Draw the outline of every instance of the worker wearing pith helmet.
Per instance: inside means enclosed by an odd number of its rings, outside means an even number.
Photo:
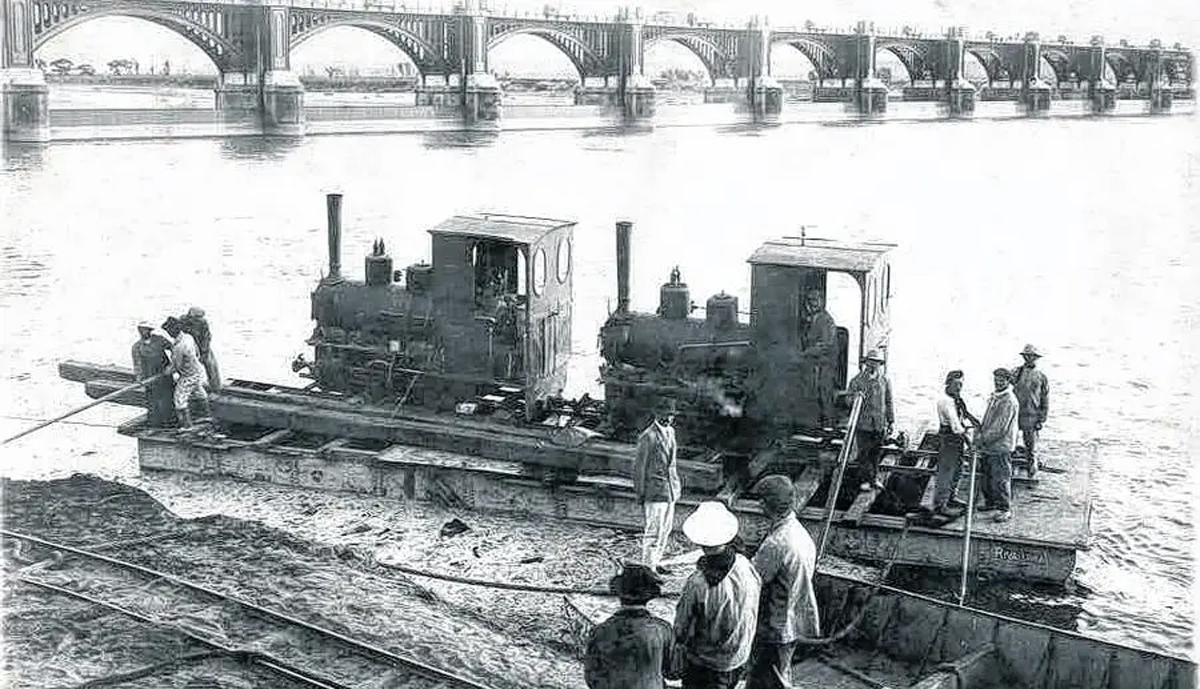
[[[731,689],[740,681],[750,657],[751,647],[756,628],[761,584],[759,575],[750,561],[730,547],[739,530],[738,519],[720,501],[705,501],[683,523],[684,534],[703,550],[696,569],[685,582],[677,607],[674,625],[677,645],[683,661],[682,684],[685,689],[715,688]]]

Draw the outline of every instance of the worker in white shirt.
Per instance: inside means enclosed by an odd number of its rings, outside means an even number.
[[[968,426],[978,427],[979,422],[968,410],[961,396],[965,376],[961,370],[955,370],[948,373],[945,382],[945,394],[939,397],[937,404],[940,443],[933,501],[933,511],[944,515],[957,516],[947,508],[963,508],[967,503],[958,499],[955,494],[962,473],[964,452],[970,445]]]

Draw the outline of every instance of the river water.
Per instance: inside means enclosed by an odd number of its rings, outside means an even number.
[[[1052,387],[1047,442],[1077,449],[1049,462],[1070,462],[1096,447],[1094,547],[1080,557],[1077,628],[1085,633],[1177,654],[1192,653],[1195,471],[1198,299],[1196,273],[1200,251],[1196,123],[1191,115],[1162,118],[1081,119],[680,128],[633,134],[581,131],[504,133],[497,138],[459,134],[313,137],[293,143],[254,139],[99,142],[7,149],[0,185],[3,271],[0,275],[0,372],[3,382],[0,429],[6,435],[85,401],[79,386],[58,380],[55,365],[64,358],[127,363],[138,319],[160,320],[196,304],[208,310],[225,376],[295,383],[288,365],[311,331],[308,295],[325,266],[324,193],[345,193],[343,266],[356,277],[375,237],[383,237],[398,267],[428,257],[428,228],[451,213],[480,209],[576,219],[573,393],[594,388],[597,331],[615,297],[613,222],[633,220],[633,301],[640,310],[655,309],[658,286],[678,264],[696,303],[723,289],[749,307],[748,256],[763,239],[800,233],[895,242],[892,346],[889,355],[900,429],[929,423],[945,370],[965,369],[969,404],[980,414],[993,367],[1016,364],[1026,341],[1039,346]],[[132,445],[107,428],[134,412],[102,406],[4,449],[3,473],[14,478],[52,477],[82,470],[116,478],[137,473]],[[833,314],[842,323],[856,318],[848,290],[832,292]]]

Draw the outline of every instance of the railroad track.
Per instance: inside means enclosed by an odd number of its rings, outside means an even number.
[[[0,537],[56,552],[54,565],[37,568],[36,577],[29,568],[16,574],[17,581],[109,609],[147,624],[179,633],[213,650],[213,655],[229,657],[271,672],[297,686],[327,689],[380,689],[396,687],[419,689],[485,689],[486,685],[406,656],[187,580],[127,561],[18,532],[0,530]],[[150,668],[91,682],[82,686],[104,686],[154,671]],[[86,571],[86,578],[77,575]]]

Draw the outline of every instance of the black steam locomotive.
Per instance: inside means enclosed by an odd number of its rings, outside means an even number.
[[[360,396],[375,404],[496,416],[518,423],[545,423],[547,416],[564,411],[562,423],[581,424],[617,439],[630,439],[645,423],[654,402],[665,395],[678,401],[680,434],[692,445],[752,445],[820,423],[814,383],[797,357],[804,318],[801,306],[808,291],[826,292],[828,272],[840,271],[851,275],[863,291],[858,355],[870,348],[886,346],[890,245],[855,245],[805,238],[767,242],[753,254],[750,318],[742,323],[737,298],[721,292],[706,301],[704,319],[690,317],[695,307],[677,268],[661,289],[660,305],[654,314],[629,310],[631,222],[617,222],[618,306],[601,329],[605,401],[562,401],[571,341],[573,221],[491,214],[452,217],[432,229],[432,262],[395,271],[381,240],[365,260],[365,281],[345,280],[340,269],[340,195],[328,196],[330,267],[312,295],[314,362],[297,359],[293,368],[313,378],[321,390]],[[834,362],[838,387],[846,385],[849,330],[839,327]]]

